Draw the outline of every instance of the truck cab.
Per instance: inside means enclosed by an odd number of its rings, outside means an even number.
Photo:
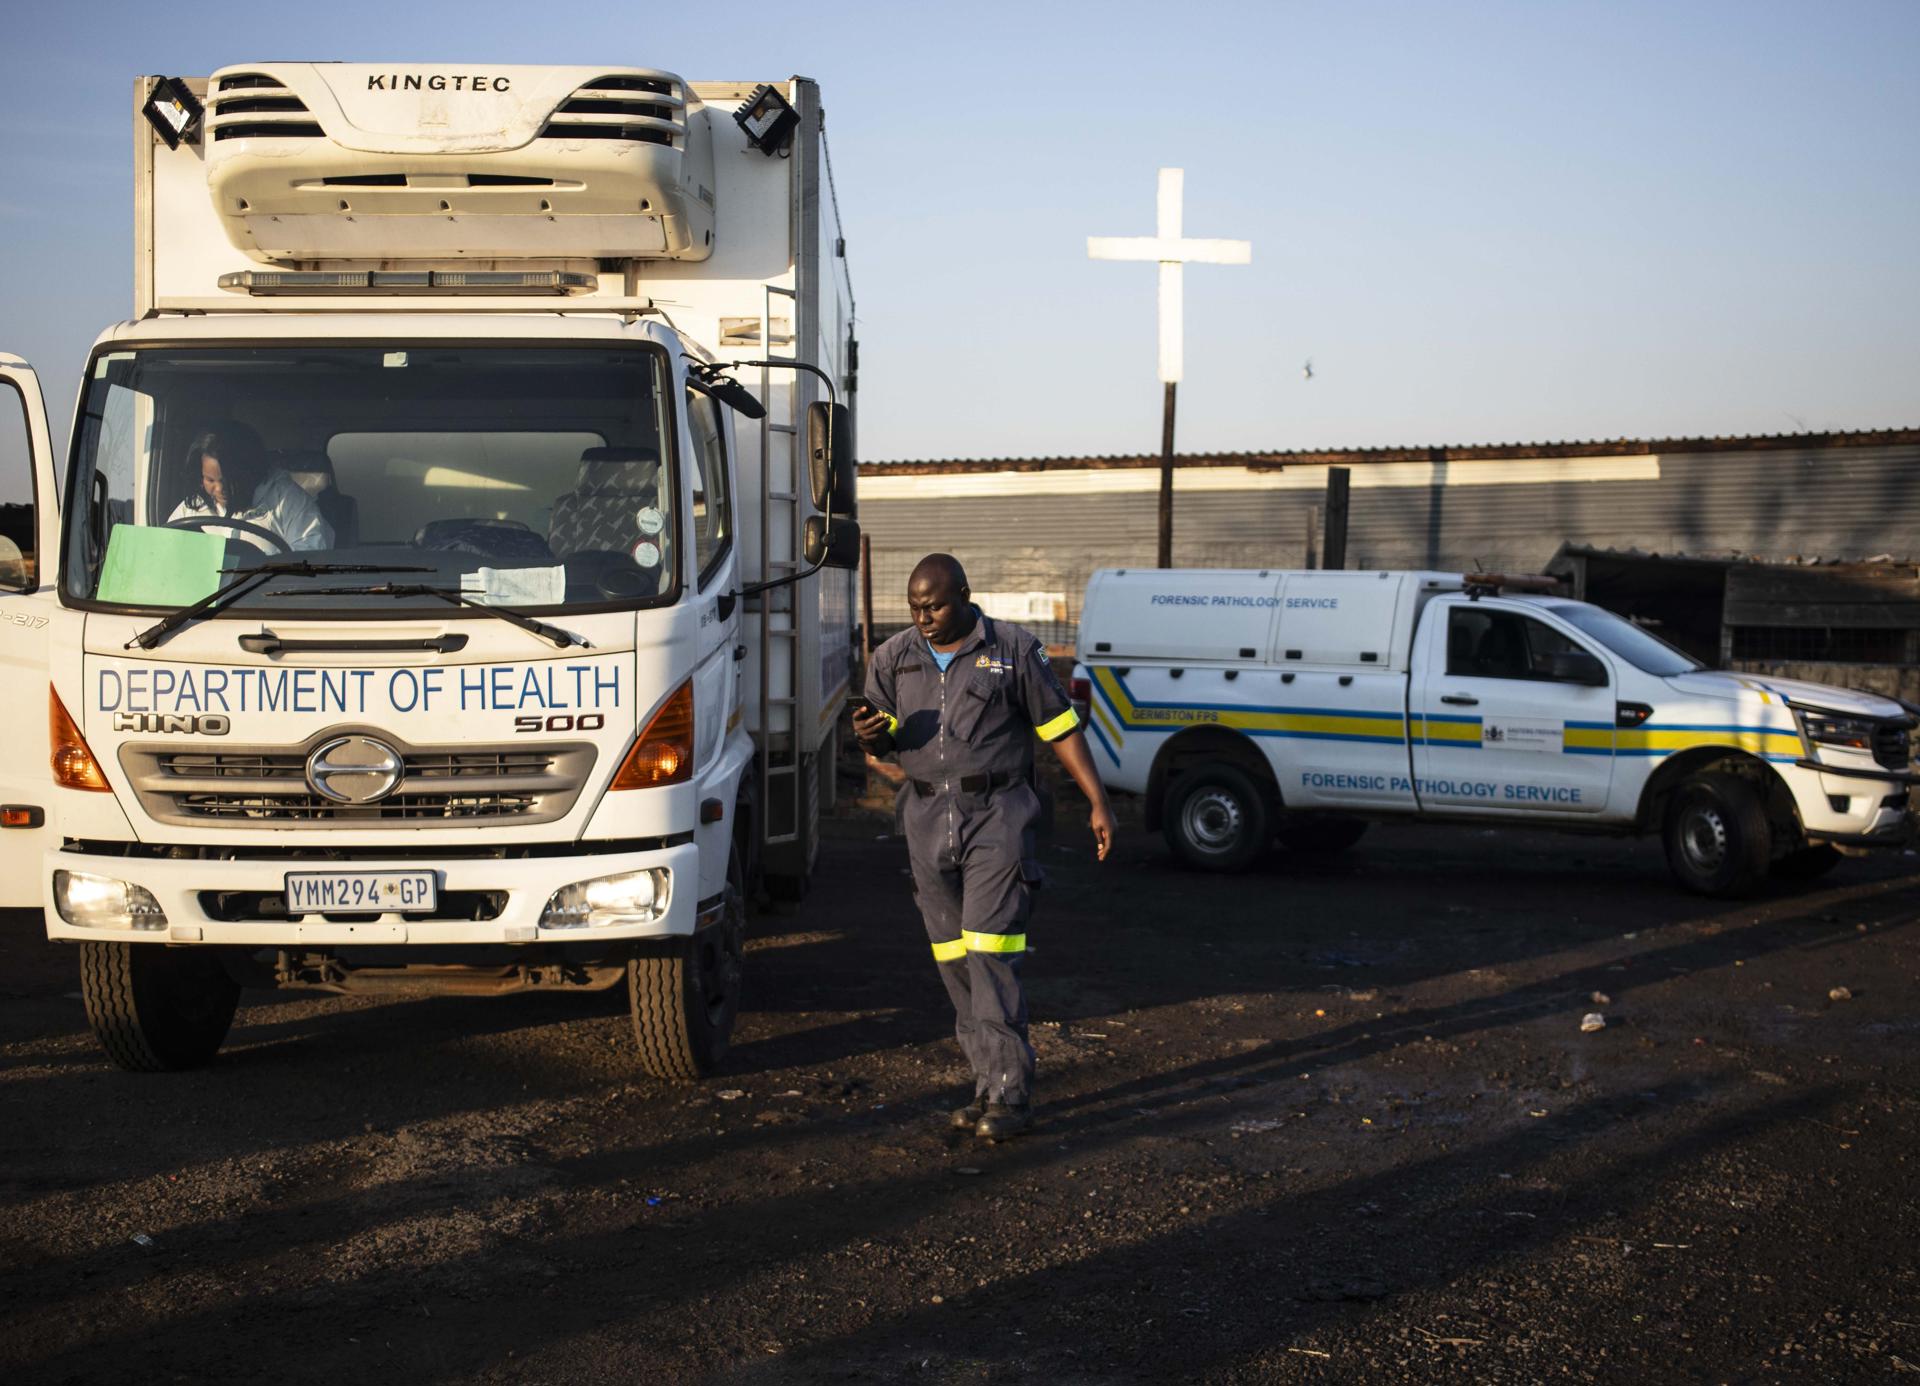
[[[850,309],[843,268],[821,265],[823,144],[812,83],[744,90],[636,68],[454,69],[279,63],[136,87],[137,318],[104,331],[89,357],[64,474],[56,477],[35,381],[23,362],[0,361],[29,444],[11,485],[33,499],[32,546],[0,614],[24,633],[0,668],[9,707],[35,710],[0,762],[21,826],[0,833],[7,904],[44,904],[49,938],[77,943],[87,1011],[107,1052],[128,1068],[183,1068],[212,1057],[244,985],[467,993],[627,985],[641,1066],[662,1077],[699,1077],[723,1055],[739,1000],[748,897],[764,877],[801,891],[813,866],[822,761],[849,672],[851,523]],[[791,114],[775,150],[709,103],[734,98]],[[205,111],[171,134],[150,110],[179,86]]]
[[[1643,628],[1601,608],[1553,595],[1552,579],[1438,573],[1112,570],[1089,583],[1075,684],[1088,705],[1097,762],[1111,787],[1147,796],[1147,813],[1182,860],[1207,869],[1240,869],[1275,838],[1298,851],[1333,852],[1355,843],[1370,820],[1393,819],[1661,834],[1674,875],[1688,888],[1717,896],[1749,893],[1770,876],[1807,876],[1830,868],[1844,854],[1910,839],[1908,740],[1914,721],[1899,703],[1850,690],[1708,670]]]

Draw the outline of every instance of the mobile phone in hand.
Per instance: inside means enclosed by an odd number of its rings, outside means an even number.
[[[875,714],[878,710],[868,699],[860,695],[850,695],[848,701],[849,712],[856,718],[866,717]]]

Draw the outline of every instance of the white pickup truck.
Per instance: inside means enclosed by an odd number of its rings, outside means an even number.
[[[1817,876],[1846,853],[1909,840],[1909,734],[1915,722],[1899,702],[1835,687],[1709,670],[1640,627],[1597,606],[1548,595],[1553,580],[1416,572],[1233,570],[1103,570],[1088,583],[1073,691],[1087,712],[1098,765],[1109,788],[1145,795],[1147,817],[1186,863],[1218,871],[1244,868],[1273,841],[1321,854],[1351,846],[1372,819],[1418,819],[1662,835],[1670,868],[1685,887],[1717,897],[1750,893],[1769,876]]]

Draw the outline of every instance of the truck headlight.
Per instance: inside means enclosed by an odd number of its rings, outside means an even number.
[[[546,904],[540,923],[542,928],[563,928],[643,924],[655,922],[665,915],[670,897],[671,873],[667,868],[648,868],[575,883],[555,891]]]
[[[143,887],[121,880],[90,874],[62,870],[54,872],[53,893],[57,912],[65,922],[76,927],[157,930],[168,927],[165,913],[153,895]]]
[[[1816,743],[1870,751],[1877,726],[1874,720],[1829,713],[1802,712],[1802,724],[1808,739]]]

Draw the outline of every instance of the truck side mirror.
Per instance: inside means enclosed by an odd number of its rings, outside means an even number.
[[[1596,687],[1605,687],[1608,679],[1605,667],[1598,657],[1584,650],[1553,653],[1549,659],[1549,675],[1552,680]]]
[[[823,563],[827,567],[842,569],[858,569],[860,562],[860,526],[855,522],[835,514],[829,526],[824,516],[810,516],[805,523],[803,549],[805,561],[810,565]]]
[[[808,407],[806,432],[810,490],[814,508],[823,512],[830,511],[836,517],[856,514],[856,469],[851,412],[846,406],[814,400]]]

